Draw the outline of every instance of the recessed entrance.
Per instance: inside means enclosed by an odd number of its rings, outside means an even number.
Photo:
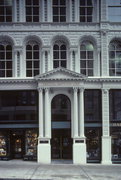
[[[52,101],[52,132],[51,149],[51,153],[52,159],[72,159],[72,147],[71,130],[71,104],[69,98],[66,96],[61,94],[56,96],[55,96]]]

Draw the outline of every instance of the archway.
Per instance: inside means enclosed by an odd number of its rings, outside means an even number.
[[[51,104],[52,118],[52,132],[51,149],[51,153],[52,159],[72,159],[72,147],[71,130],[71,103],[69,99],[66,95],[60,94],[54,97]]]

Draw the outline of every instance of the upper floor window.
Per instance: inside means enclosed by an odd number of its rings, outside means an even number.
[[[67,49],[66,44],[62,41],[59,41],[55,42],[55,43],[53,47],[53,68],[63,67],[66,68],[67,66]]]
[[[39,74],[40,65],[39,56],[39,45],[35,42],[29,42],[26,46],[26,75],[27,77],[31,77],[35,76]]]
[[[113,0],[108,0],[108,15],[109,21],[116,22],[121,22],[121,0],[115,0],[117,1]]]
[[[112,41],[109,46],[109,72],[110,76],[121,76],[121,42],[117,41]]]
[[[88,41],[83,41],[80,47],[80,72],[85,75],[89,76],[93,76],[93,72],[94,56],[94,48],[92,43]]]
[[[0,44],[0,77],[12,77],[12,47],[9,43],[5,42],[7,43]]]
[[[26,0],[26,22],[39,22],[39,0]]]
[[[12,22],[12,0],[0,0],[0,22]]]
[[[66,22],[66,0],[53,0],[53,22]]]
[[[92,22],[93,18],[93,7],[92,0],[80,0],[80,12],[79,10],[80,14],[80,22]]]

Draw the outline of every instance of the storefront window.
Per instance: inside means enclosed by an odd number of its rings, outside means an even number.
[[[113,128],[111,132],[112,140],[112,161],[115,162],[120,161],[121,163],[121,127],[120,129],[116,128]]]
[[[85,133],[86,137],[87,149],[87,161],[96,161],[96,162],[100,161],[101,157],[101,135],[100,130],[99,128],[93,129],[95,128],[86,128],[86,132]]]
[[[29,156],[37,156],[37,131],[35,130],[27,130],[26,133],[26,155]]]
[[[4,134],[0,133],[0,157],[8,156],[7,155],[7,138]]]

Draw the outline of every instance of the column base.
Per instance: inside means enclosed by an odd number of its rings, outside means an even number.
[[[109,136],[103,136],[102,139],[102,159],[101,164],[108,165],[112,164],[111,157],[111,137]]]
[[[77,139],[72,140],[74,141],[73,144],[73,164],[86,164],[86,147],[85,138],[80,138],[82,139],[79,138]]]
[[[40,139],[38,142],[38,150],[37,157],[38,163],[49,164],[51,163],[51,155],[50,140],[48,139]]]

